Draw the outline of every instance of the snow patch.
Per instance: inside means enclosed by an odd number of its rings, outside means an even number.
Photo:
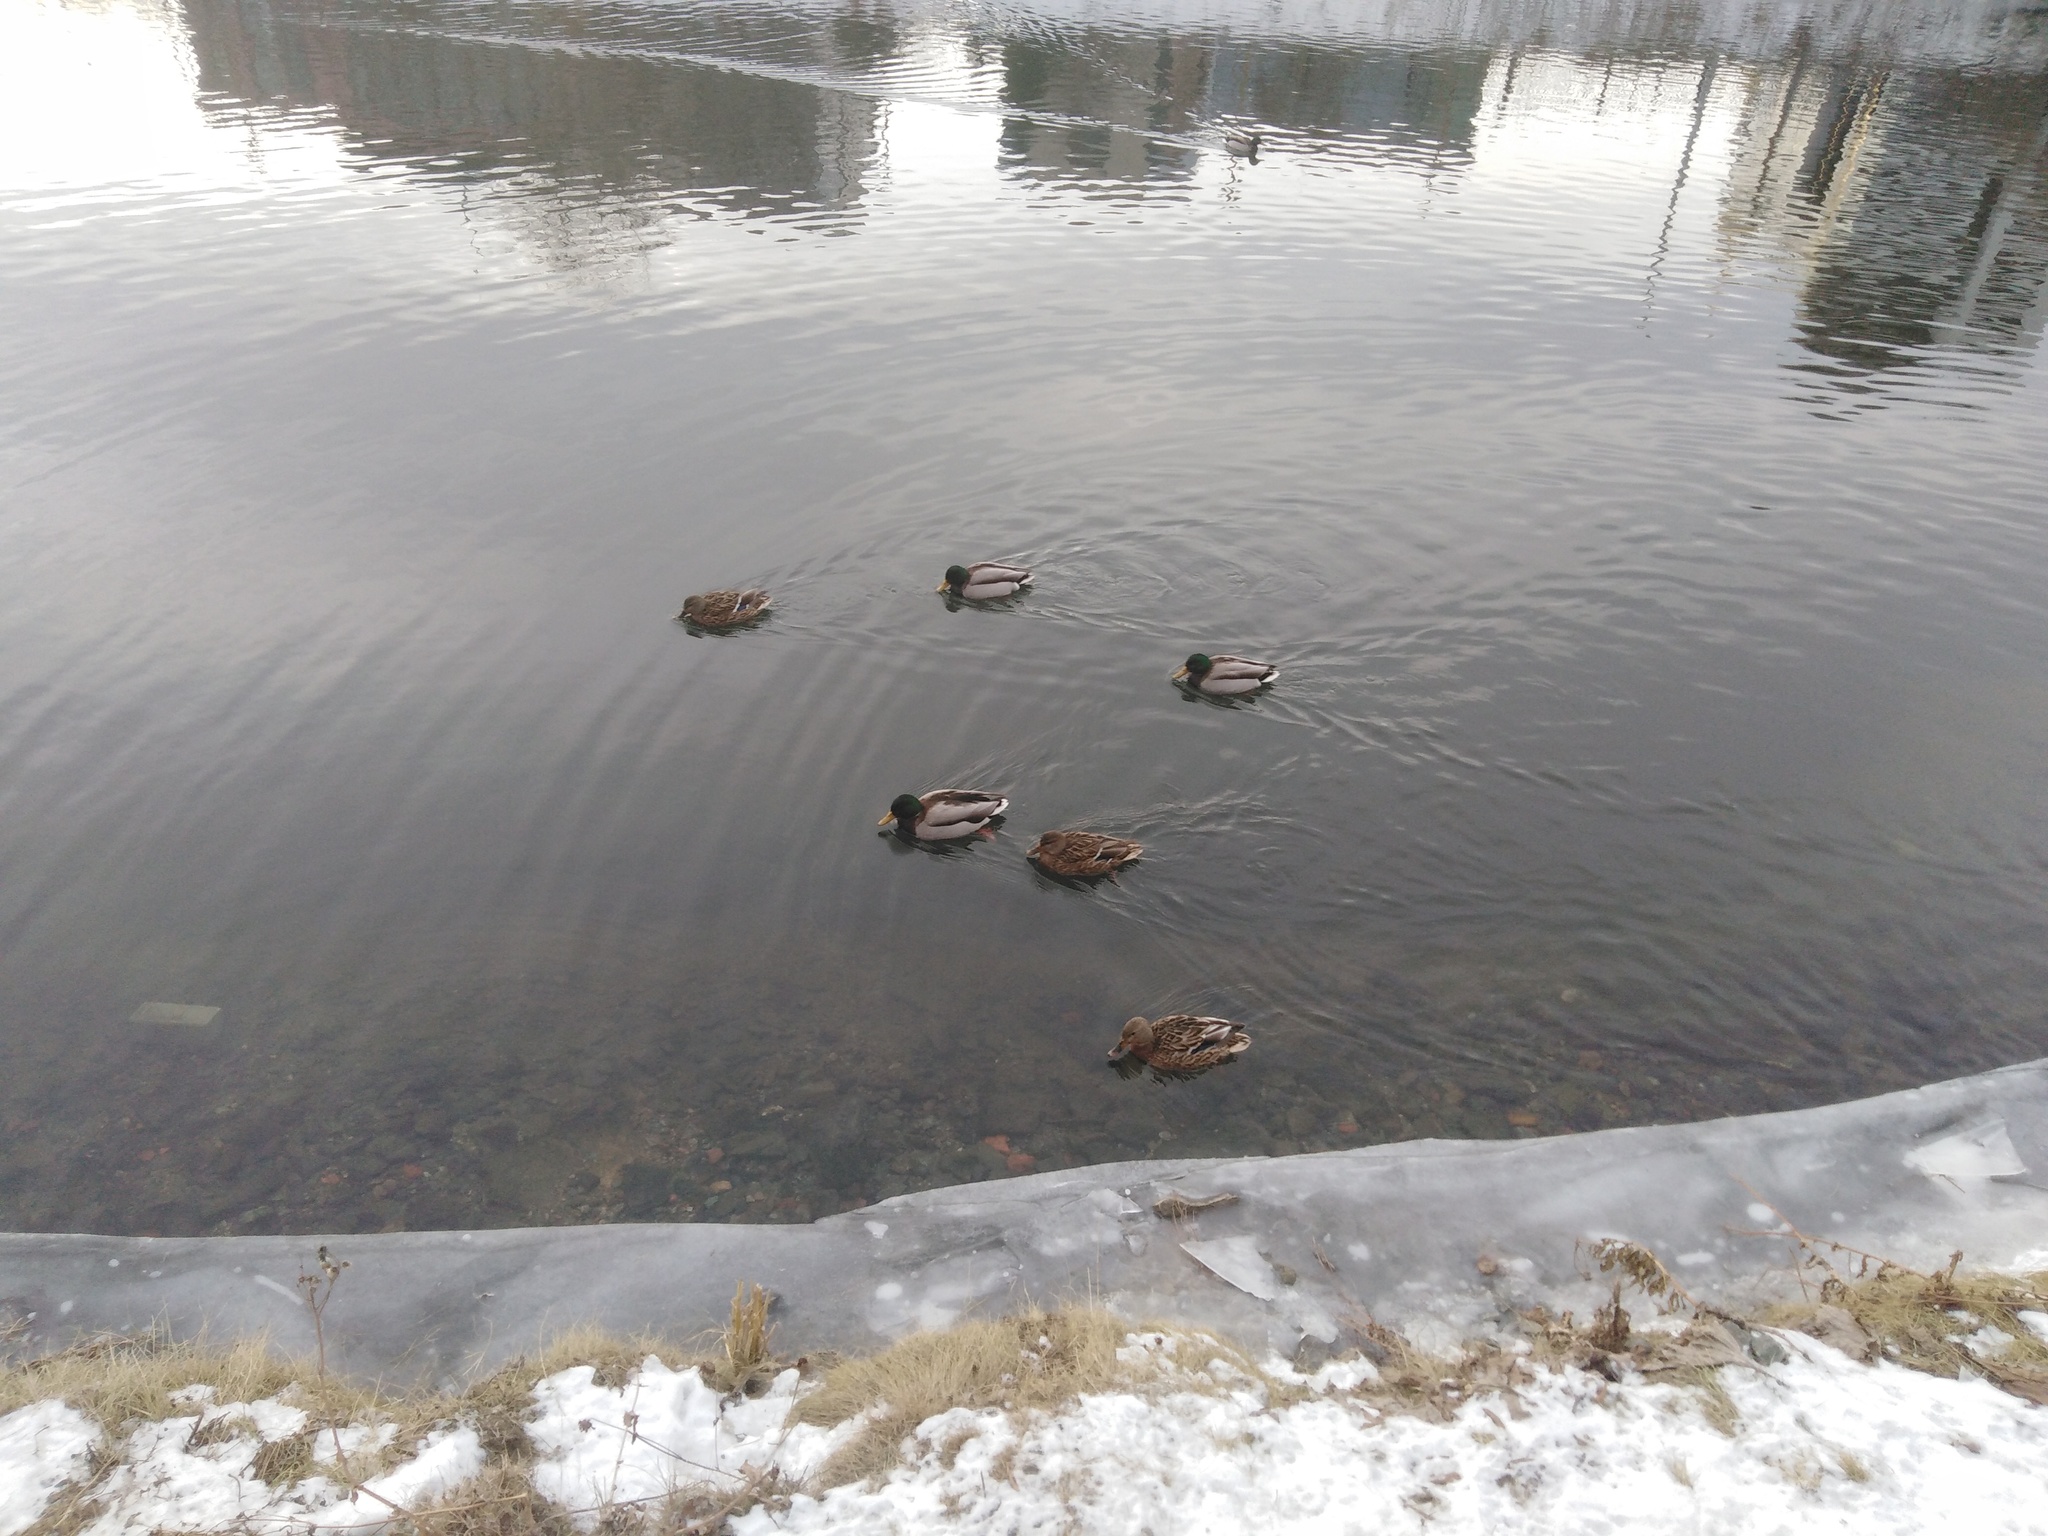
[[[650,1506],[687,1487],[734,1490],[753,1472],[774,1466],[799,1479],[816,1470],[853,1431],[852,1425],[833,1430],[785,1425],[800,1386],[795,1369],[784,1370],[761,1397],[723,1401],[694,1368],[675,1372],[650,1355],[622,1388],[600,1387],[590,1366],[573,1367],[537,1383],[533,1395],[541,1412],[526,1428],[537,1457],[531,1480],[538,1493],[568,1509],[583,1530],[596,1527],[606,1506],[637,1503]]]
[[[407,1505],[436,1501],[481,1470],[485,1455],[473,1428],[442,1428],[424,1438],[411,1458],[355,1491],[321,1473],[279,1488],[254,1475],[253,1461],[264,1445],[304,1431],[306,1413],[272,1399],[213,1406],[214,1389],[190,1386],[171,1395],[197,1413],[135,1424],[117,1442],[118,1460],[92,1491],[100,1515],[84,1528],[84,1536],[140,1536],[160,1530],[211,1531],[262,1527],[363,1532],[382,1531]],[[86,1455],[100,1433],[83,1415],[59,1401],[29,1405],[0,1420],[0,1536],[18,1536],[38,1517],[55,1489],[86,1472]],[[349,1426],[323,1434],[313,1448],[316,1461],[330,1462],[388,1447],[397,1431],[388,1424]],[[219,1424],[233,1432],[194,1446],[194,1431]]]
[[[84,1415],[63,1402],[53,1400],[32,1404],[0,1417],[0,1536],[18,1536],[39,1518],[52,1493],[84,1471],[90,1449],[99,1436],[96,1426]]]
[[[1687,1388],[1634,1381],[1616,1385],[1575,1370],[1541,1374],[1514,1397],[1479,1396],[1446,1423],[1379,1411],[1347,1396],[1358,1368],[1317,1372],[1314,1397],[1274,1409],[1257,1392],[1094,1395],[1053,1416],[953,1410],[921,1425],[908,1443],[908,1462],[877,1486],[850,1485],[734,1519],[738,1536],[876,1536],[946,1531],[1122,1536],[1133,1531],[1303,1533],[1426,1530],[1433,1536],[1587,1536],[1621,1530],[1908,1533],[2040,1535],[2039,1468],[2048,1452],[2048,1417],[1981,1382],[1953,1382],[1886,1364],[1866,1368],[1815,1344],[1771,1372],[1726,1370],[1720,1378],[1742,1417],[1732,1437],[1714,1429]],[[1158,1335],[1133,1335],[1126,1348],[1145,1350]]]

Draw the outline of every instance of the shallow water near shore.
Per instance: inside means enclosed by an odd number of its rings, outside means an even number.
[[[1525,1135],[1824,1103],[2048,1054],[2043,320],[2048,320],[2048,17],[2003,5],[1322,7],[1122,0],[1099,6],[0,0],[0,1160],[0,1225],[31,1230],[280,1232],[631,1219],[800,1220],[911,1188],[1124,1157],[1296,1151],[1422,1136]],[[1124,1017],[1177,1009],[1228,1014],[1255,1036],[1245,1060],[1188,1085],[1121,1081],[1101,1063]],[[952,782],[1013,797],[995,841],[930,852],[875,834],[890,797]],[[1034,875],[1021,852],[1052,825],[1137,836],[1148,855],[1116,884],[1077,890]],[[1184,697],[1167,674],[1197,647],[1279,662],[1279,686],[1238,705]],[[947,563],[1003,555],[1035,565],[1037,590],[1004,605],[950,607],[931,590]],[[694,636],[670,619],[692,590],[766,585],[777,611],[747,633]],[[204,1025],[130,1023],[148,1001],[220,1007]]]

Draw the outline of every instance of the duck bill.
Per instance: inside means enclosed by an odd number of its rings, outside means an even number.
[[[1171,680],[1180,681],[1187,679],[1190,675],[1187,666],[1182,666],[1175,671],[1171,676]]]
[[[897,820],[896,815],[892,812],[881,817],[876,824],[879,827],[887,827]]]
[[[1107,1052],[1107,1060],[1113,1063],[1127,1059],[1130,1054],[1129,1049],[1121,1044]]]
[[[933,589],[937,593],[948,593],[952,591],[950,583],[942,582]]]

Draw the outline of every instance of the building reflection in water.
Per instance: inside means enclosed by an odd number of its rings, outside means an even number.
[[[1686,115],[1685,152],[1671,168],[1670,215],[1647,263],[1653,286],[1665,267],[1681,194],[1715,200],[1712,262],[1785,269],[1797,288],[1792,368],[1830,400],[1875,400],[1929,370],[1997,386],[2037,344],[2048,309],[2048,103],[2039,38],[1998,36],[1989,63],[1913,62],[1910,50],[1842,28],[1824,38],[1811,25],[1749,46],[1661,29],[1591,38],[1567,50],[1536,30],[1386,45],[1097,22],[1074,26],[897,12],[866,0],[833,8],[626,8],[327,0],[287,13],[266,0],[183,0],[205,100],[219,113],[313,108],[333,115],[365,161],[457,191],[553,271],[603,268],[668,243],[675,219],[729,218],[791,234],[858,232],[887,176],[889,103],[908,99],[1001,118],[991,171],[1041,196],[1185,201],[1229,125],[1257,126],[1292,163],[1330,171],[1400,168],[1458,176],[1473,166],[1482,127],[1511,135],[1534,114],[1562,112],[1587,123],[1629,114]],[[1699,186],[1701,140],[1718,136],[1714,186]]]
[[[720,68],[666,56],[658,35],[651,40],[582,25],[588,13],[330,4],[288,13],[261,0],[184,0],[203,91],[217,111],[313,106],[331,112],[361,155],[477,198],[548,266],[562,270],[607,263],[668,242],[662,228],[676,217],[776,220],[811,231],[842,232],[859,220],[879,142],[877,100],[760,72]],[[892,46],[893,32],[844,18],[809,39],[824,66]]]
[[[1979,374],[1987,383],[2014,375],[2018,358],[2036,347],[2048,312],[2048,196],[2040,166],[2048,141],[2048,87],[2040,74],[1990,75],[1958,68],[1904,70],[1864,57],[1819,58],[1805,38],[1785,67],[1748,73],[1734,163],[1722,195],[1720,234],[1731,253],[1760,243],[1774,250],[1798,275],[1797,341],[1806,355],[1792,365],[1838,395],[1880,394],[1886,373],[1930,367]]]

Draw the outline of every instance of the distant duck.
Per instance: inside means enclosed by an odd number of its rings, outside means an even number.
[[[754,622],[764,616],[772,605],[769,593],[758,589],[718,590],[687,597],[677,617],[679,621],[709,629],[727,629]]]
[[[1269,664],[1226,655],[1213,657],[1195,652],[1172,676],[1174,681],[1183,682],[1205,694],[1223,696],[1249,694],[1270,684],[1279,676],[1279,669]]]
[[[1032,583],[1033,573],[1028,568],[1001,562],[980,562],[969,566],[953,565],[946,570],[944,580],[936,590],[956,598],[978,601],[1011,597]]]
[[[1256,162],[1262,140],[1259,133],[1246,133],[1233,130],[1226,132],[1224,143],[1229,153]]]
[[[1152,1021],[1134,1016],[1124,1025],[1118,1045],[1108,1053],[1108,1061],[1127,1079],[1150,1067],[1156,1082],[1190,1079],[1234,1060],[1250,1048],[1250,1036],[1240,1027],[1221,1019],[1172,1013]]]
[[[994,836],[989,825],[1007,811],[1009,800],[998,794],[947,788],[919,796],[905,793],[896,797],[887,813],[876,825],[888,828],[893,821],[896,835],[925,842],[956,840],[976,835]]]
[[[1141,845],[1133,841],[1090,832],[1055,830],[1044,832],[1025,856],[1048,874],[1072,879],[1113,878],[1117,870],[1139,859],[1143,851]]]

